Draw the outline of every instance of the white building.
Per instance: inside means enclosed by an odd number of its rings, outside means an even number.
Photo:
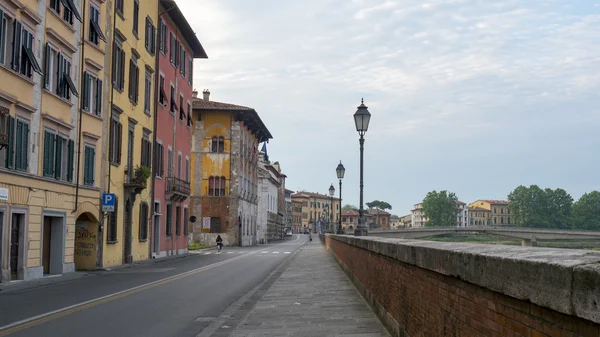
[[[278,191],[280,184],[276,177],[270,170],[266,169],[267,162],[264,153],[259,153],[258,172],[258,193],[257,226],[257,240],[259,244],[267,243],[272,235],[272,229],[277,221],[278,211]]]
[[[411,211],[411,217],[412,227],[424,227],[428,220],[423,211],[422,203],[413,205],[415,206]],[[456,223],[457,227],[468,227],[468,208],[465,202],[460,201],[456,201],[457,209],[457,219]]]

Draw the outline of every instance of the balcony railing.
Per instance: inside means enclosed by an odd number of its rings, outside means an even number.
[[[178,178],[174,177],[168,177],[166,180],[166,194],[172,194],[172,198],[175,197],[178,199],[185,200],[191,193],[190,183]]]

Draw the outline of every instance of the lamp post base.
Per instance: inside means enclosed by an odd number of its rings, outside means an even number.
[[[345,229],[339,228],[338,227],[337,232],[336,234],[340,235],[344,235],[346,234],[344,230]]]
[[[368,236],[368,229],[365,227],[357,227],[354,232],[354,236]]]

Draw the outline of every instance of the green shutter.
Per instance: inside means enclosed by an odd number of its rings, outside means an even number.
[[[102,88],[103,90],[102,84],[102,80],[98,79],[97,78],[96,85],[96,92],[95,103],[96,105],[95,110],[95,114],[99,116],[101,115],[102,105]]]
[[[47,90],[51,88],[50,77],[50,65],[51,51],[50,47],[48,43],[46,43],[45,52],[44,76],[44,86]]]
[[[55,135],[47,131],[45,132],[44,149],[44,176],[53,177],[54,171],[54,163]]]
[[[4,28],[2,24],[2,21],[4,17],[4,12],[1,7],[0,10],[0,46],[3,46],[5,38],[4,37]],[[0,63],[4,63],[4,55],[0,55]]]
[[[94,181],[95,161],[95,149],[93,148],[89,148],[90,156],[89,167],[89,181],[90,185],[94,185]]]
[[[61,179],[62,153],[62,148],[64,139],[60,136],[56,136],[55,145],[56,143],[55,150],[54,172],[54,178],[57,179]]]
[[[91,111],[90,109],[89,100],[90,96],[89,95],[88,80],[89,76],[87,72],[85,72],[84,71],[82,87],[83,85],[82,92],[83,90],[82,96],[83,110],[86,111]]]
[[[67,180],[71,182],[73,181],[73,177],[74,159],[74,141],[72,140],[68,140],[68,151],[67,172]]]
[[[16,140],[19,141],[15,144],[17,148],[15,154],[15,169],[19,169],[20,168],[22,152],[20,147],[21,145],[22,134],[23,124],[18,120],[17,119],[16,126]]]
[[[20,58],[22,45],[21,42],[22,24],[18,21],[14,19],[13,26],[13,32],[12,55],[12,69],[19,72],[20,66]]]
[[[29,128],[28,124],[24,123],[23,122],[22,139],[21,138],[22,145],[21,150],[22,152],[21,157],[22,163],[21,167],[24,171],[28,169],[28,152]]]
[[[48,154],[47,147],[49,135],[47,131],[44,132],[43,152],[43,176],[47,176],[48,172]]]
[[[89,148],[84,146],[84,171],[83,169],[84,174],[83,181],[84,185],[88,185],[89,184],[88,180],[89,174]]]
[[[14,142],[14,134],[15,120],[12,116],[8,116],[8,139],[7,154],[5,164],[6,168],[13,168],[13,164]]]

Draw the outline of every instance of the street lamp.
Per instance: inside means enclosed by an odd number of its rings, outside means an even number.
[[[340,160],[340,162],[336,169],[337,176],[339,180],[339,197],[340,201],[339,214],[339,220],[337,234],[345,234],[345,232],[342,227],[342,180],[344,176],[345,172],[345,169]]]
[[[364,185],[363,180],[363,173],[364,151],[364,136],[367,131],[369,123],[371,116],[367,108],[364,104],[364,100],[361,98],[361,104],[354,115],[354,117],[356,128],[360,136],[359,142],[360,146],[360,197],[359,220],[358,226],[355,230],[354,235],[357,236],[364,236],[368,235],[368,230],[364,222],[363,193],[363,189]]]
[[[333,233],[334,233],[334,229],[333,214],[333,198],[335,194],[335,189],[333,185],[334,184],[331,184],[329,189],[330,199],[331,200],[329,213],[330,217],[330,232]]]

